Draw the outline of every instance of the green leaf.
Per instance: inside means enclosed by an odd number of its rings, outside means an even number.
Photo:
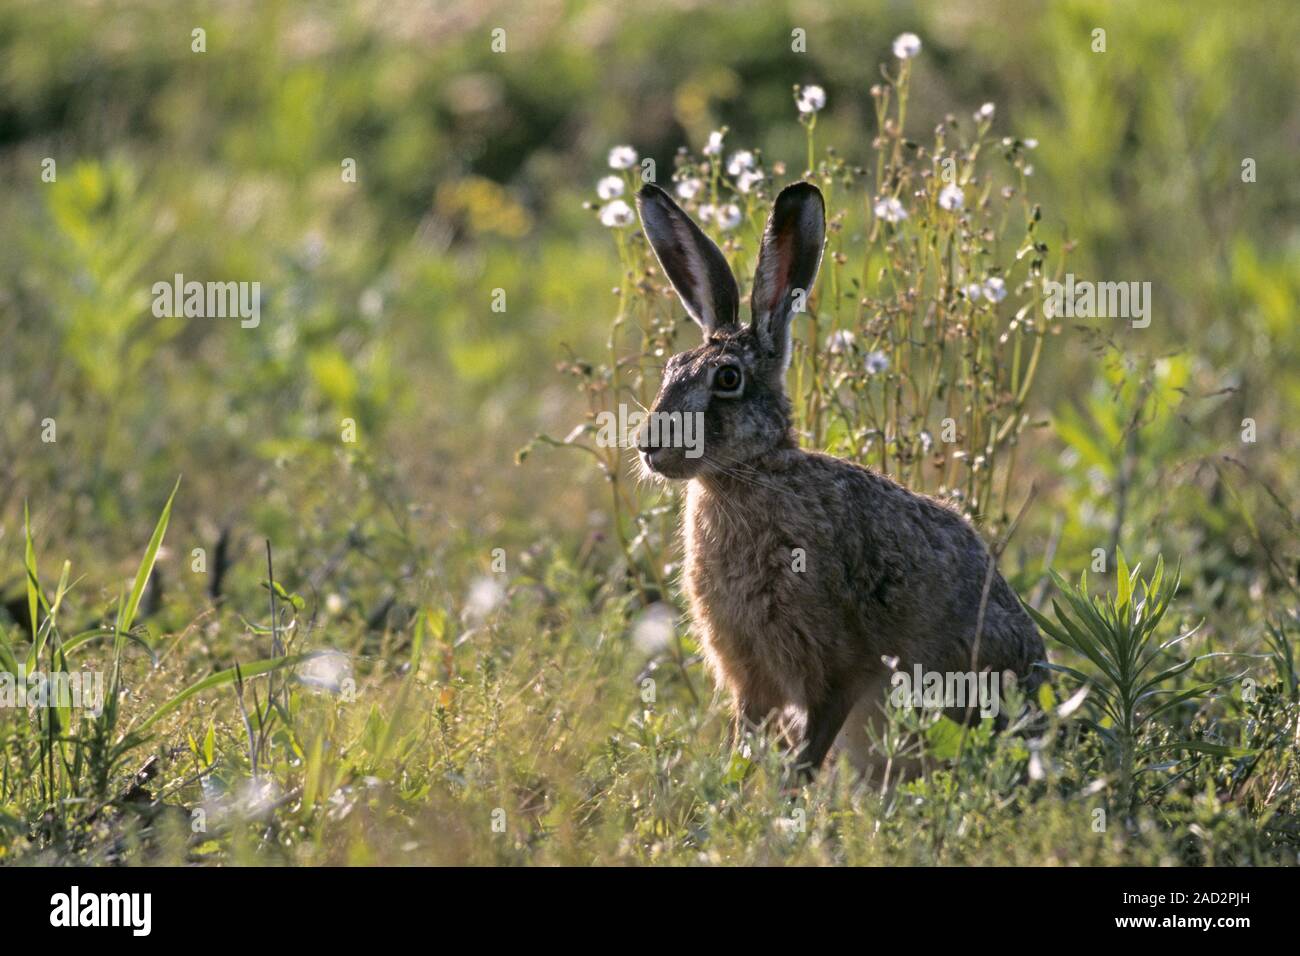
[[[66,655],[70,654],[84,645],[98,640],[118,636],[113,628],[95,628],[76,635],[61,643],[61,651]],[[144,638],[136,632],[124,632],[120,636],[142,648],[150,657],[151,661],[155,666],[158,662],[157,654]]]
[[[120,607],[117,622],[117,631],[122,632],[130,631],[142,596],[153,568],[169,522],[172,506],[180,484],[179,477],[164,507],[137,572],[134,583],[125,607]]]
[[[1133,580],[1130,576],[1130,571],[1123,553],[1122,548],[1116,547],[1116,561],[1117,565],[1116,582],[1117,587],[1116,602],[1121,608],[1131,601]]]
[[[34,640],[38,629],[38,597],[41,593],[40,589],[30,523],[28,504],[24,502],[25,559],[26,579],[30,625]]]

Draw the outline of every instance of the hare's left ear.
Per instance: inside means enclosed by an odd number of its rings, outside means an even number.
[[[778,196],[764,233],[752,292],[753,328],[766,351],[778,361],[779,367],[783,372],[790,359],[790,329],[794,312],[806,310],[821,262],[825,233],[825,209],[822,194],[814,184],[799,182],[786,187]]]

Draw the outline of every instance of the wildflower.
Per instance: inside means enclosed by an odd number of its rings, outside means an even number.
[[[1023,141],[1024,146],[1029,149],[1036,149],[1039,144],[1037,138],[1028,138]]]
[[[985,296],[992,302],[996,303],[1002,301],[1006,296],[1007,292],[1005,282],[1002,278],[994,276],[985,280],[982,291]]]
[[[717,156],[721,154],[724,135],[722,131],[716,130],[710,133],[707,143],[703,148],[703,154],[706,156]]]
[[[796,88],[796,104],[800,113],[809,114],[819,112],[826,104],[826,95],[824,89],[816,84]]]
[[[919,434],[919,440],[921,448],[923,454],[928,454],[933,446],[933,439],[931,433],[927,430],[922,430]]]
[[[738,176],[743,172],[755,168],[756,165],[755,158],[752,152],[748,150],[742,150],[733,154],[728,161],[727,168],[727,172],[733,176]]]
[[[977,122],[990,120],[993,118],[996,108],[994,102],[985,102],[974,115],[974,118]]]
[[[506,595],[504,587],[495,578],[488,576],[480,576],[472,583],[462,615],[469,623],[480,624],[505,600]]]
[[[738,205],[731,203],[718,207],[714,212],[714,219],[721,231],[729,231],[739,225],[742,220],[742,213]]]
[[[968,298],[973,301],[977,301],[982,296],[982,289],[980,283],[970,283],[963,288]]]
[[[611,149],[608,155],[608,165],[614,169],[630,169],[635,165],[639,156],[633,147],[625,145],[620,145]]]
[[[964,205],[964,195],[962,189],[954,184],[948,184],[939,192],[938,203],[942,209],[950,211],[960,211]]]
[[[737,187],[741,193],[748,193],[763,180],[765,175],[761,168],[754,168],[756,169],[742,171],[737,179]]]
[[[597,193],[600,199],[608,201],[620,196],[624,193],[624,184],[623,179],[617,176],[611,175],[600,179],[597,184]]]
[[[899,200],[893,197],[878,199],[873,210],[876,217],[891,223],[897,223],[907,218],[908,214]]]
[[[653,603],[637,616],[632,625],[632,636],[634,644],[644,654],[655,654],[660,652],[671,644],[674,634],[677,614],[671,606],[662,602]]]
[[[852,348],[855,338],[854,334],[848,330],[839,330],[829,335],[827,341],[827,348],[830,354],[842,354],[848,351]]]
[[[698,178],[690,178],[679,181],[675,190],[679,198],[686,201],[693,199],[703,187],[703,182]]]
[[[611,228],[619,228],[631,225],[634,219],[633,212],[626,202],[620,199],[615,199],[602,207],[599,214],[600,222],[605,226]]]
[[[872,351],[866,358],[865,364],[866,372],[870,377],[884,372],[889,368],[889,360],[887,355],[881,351]]]
[[[351,677],[351,665],[350,658],[342,652],[331,649],[312,655],[297,668],[297,676],[300,683],[337,694],[344,686],[344,682]]]
[[[920,52],[922,45],[920,38],[915,33],[907,32],[898,36],[893,42],[893,53],[899,60],[906,60],[915,56]]]

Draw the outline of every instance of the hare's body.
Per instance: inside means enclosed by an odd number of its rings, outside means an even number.
[[[655,427],[639,440],[643,464],[652,475],[689,480],[685,525],[685,581],[694,620],[717,680],[733,694],[738,719],[758,724],[776,712],[784,728],[802,727],[804,767],[817,768],[841,729],[861,738],[861,723],[881,713],[893,666],[942,674],[1011,671],[1032,687],[1043,652],[1042,640],[972,527],[956,512],[855,464],[797,448],[783,381],[790,354],[789,329],[794,310],[811,294],[824,239],[824,209],[817,188],[801,182],[781,192],[765,231],[752,297],[754,320],[747,328],[738,324],[739,292],[725,256],[666,194],[651,185],[642,190],[638,202],[647,236],[669,280],[706,334],[703,345],[670,358],[652,414],[700,416],[703,444],[690,455]]]
[[[806,714],[805,735],[814,757],[828,747],[853,707],[873,717],[884,704],[891,671],[883,659],[893,657],[899,670],[910,675],[917,664],[926,672],[1011,671],[1031,681],[1034,663],[1044,657],[1041,638],[1006,582],[993,571],[981,627],[977,618],[990,555],[965,518],[932,499],[911,493],[889,479],[845,461],[791,447],[775,451],[747,469],[690,481],[684,522],[685,584],[693,618],[717,681],[730,691],[740,716],[756,724],[772,712]],[[972,668],[976,627],[980,646]]]

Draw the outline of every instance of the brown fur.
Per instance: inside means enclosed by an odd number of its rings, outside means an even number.
[[[819,766],[852,711],[857,722],[885,703],[891,657],[904,672],[918,664],[926,671],[1010,670],[1031,688],[1040,678],[1035,663],[1045,658],[1041,638],[1011,589],[995,569],[989,579],[990,554],[968,521],[948,507],[854,463],[797,448],[784,389],[792,291],[813,287],[825,228],[819,192],[805,183],[782,192],[767,228],[752,300],[763,304],[748,328],[726,317],[733,293],[723,287],[715,302],[686,301],[692,315],[719,314],[719,322],[706,324],[705,344],[671,358],[653,412],[703,413],[703,456],[691,459],[678,448],[641,445],[643,464],[652,475],[689,480],[684,520],[685,584],[692,616],[715,678],[733,697],[738,721],[759,724],[773,714],[795,713],[804,738],[800,761],[807,769]],[[644,190],[639,200],[650,241],[669,275],[720,276],[726,261],[708,239],[682,243],[685,216],[665,194]],[[712,378],[722,365],[733,365],[744,374],[740,393],[719,395]],[[990,580],[974,667],[972,654],[985,581]],[[698,282],[682,298],[710,295]],[[797,571],[796,550],[801,549],[805,567]]]

